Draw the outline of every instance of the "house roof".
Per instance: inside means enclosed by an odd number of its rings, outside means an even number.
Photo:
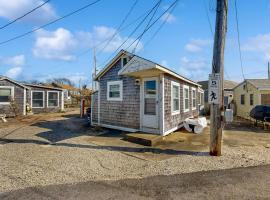
[[[28,84],[23,84],[29,87],[34,87],[48,89],[61,91],[64,89],[60,88],[47,86],[41,85],[30,84],[26,83]]]
[[[266,89],[270,90],[270,79],[246,79],[246,81],[250,83],[258,89]]]
[[[8,81],[13,83],[23,88],[29,89],[26,85],[18,82],[12,79],[5,76],[0,76],[0,80],[8,80]]]
[[[160,70],[173,76],[180,79],[193,84],[196,85],[201,86],[201,85],[187,78],[186,78],[175,72],[157,63],[139,56],[131,53],[124,50],[121,50],[104,68],[96,77],[96,81],[97,80],[105,74],[113,65],[119,58],[120,57],[124,54],[131,56],[132,56],[132,59],[125,65],[128,66],[129,62],[133,62],[131,61],[137,58],[141,59],[147,62],[152,64],[153,68]],[[120,75],[124,70],[124,68],[122,68],[119,72]]]
[[[228,80],[224,80],[224,89],[232,89],[234,88],[239,84],[236,82]],[[202,87],[204,90],[208,90],[208,80],[204,81],[199,81],[198,83],[202,85]]]

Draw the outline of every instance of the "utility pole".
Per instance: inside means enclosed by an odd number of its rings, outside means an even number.
[[[220,79],[219,84],[218,92],[219,96],[217,104],[210,104],[210,155],[215,156],[221,156],[222,137],[223,121],[222,112],[224,109],[224,96],[223,92],[224,68],[224,56],[225,40],[227,29],[227,20],[228,4],[228,0],[217,0],[216,13],[215,35],[214,42],[213,54],[212,69],[212,75],[219,74]]]
[[[97,86],[96,85],[96,81],[94,80],[96,76],[97,71],[96,64],[96,50],[94,46],[93,51],[93,65],[92,80],[92,89],[93,91],[96,90]]]
[[[268,61],[268,78],[270,81],[270,63]]]

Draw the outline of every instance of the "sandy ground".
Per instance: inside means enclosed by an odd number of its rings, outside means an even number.
[[[116,131],[110,131],[106,130],[100,131],[94,130],[84,126],[85,121],[78,118],[75,110],[64,114],[57,114],[37,115],[22,119],[16,120],[12,120],[6,124],[0,124],[0,192],[4,192],[34,186],[42,186],[60,184],[76,183],[88,181],[117,180],[131,178],[142,178],[151,176],[180,174],[201,171],[224,169],[270,164],[270,132],[259,129],[241,128],[229,127],[224,133],[223,152],[223,156],[219,157],[212,157],[208,155],[209,128],[204,133],[199,135],[190,134],[182,131],[166,137],[163,143],[153,148],[145,147],[137,144],[133,144],[123,140],[123,134]]]

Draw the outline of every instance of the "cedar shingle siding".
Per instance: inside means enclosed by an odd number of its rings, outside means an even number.
[[[121,60],[119,60],[105,75],[100,78],[100,123],[110,125],[116,126],[127,127],[136,129],[140,129],[140,89],[138,85],[135,85],[135,79],[131,77],[123,76],[118,76],[118,72],[121,68]],[[117,81],[122,79],[123,83],[123,101],[107,101],[107,81]]]
[[[197,86],[192,85],[181,80],[177,79],[170,75],[165,75],[164,78],[164,115],[165,113],[164,120],[164,128],[165,132],[176,127],[177,127],[181,126],[184,120],[189,117],[198,114],[198,108],[195,109],[197,110],[192,110],[192,87],[195,87],[197,96],[198,97],[198,91]],[[171,108],[171,82],[173,81],[179,83],[180,83],[180,114],[172,115]],[[189,103],[190,111],[188,112],[184,112],[183,95],[183,85],[185,85],[189,86]],[[198,98],[195,99],[197,103],[196,108],[198,104]]]
[[[32,112],[34,113],[38,113],[53,112],[59,112],[61,110],[62,100],[61,102],[62,96],[62,91],[55,90],[51,89],[42,88],[30,86],[27,87],[31,88],[31,90],[31,91],[29,89],[27,96],[28,96],[28,101],[31,106],[32,101],[31,103],[31,92],[32,91],[40,91],[44,91],[44,108],[32,108]],[[48,91],[52,91],[59,92],[59,103],[58,107],[47,107],[47,97],[48,99],[47,93]]]
[[[92,115],[92,120],[94,123],[98,123],[98,92],[96,92],[92,94],[92,103],[91,101],[92,105],[92,111],[91,109]]]
[[[0,86],[9,86],[14,87],[14,102],[17,107],[18,111],[18,113],[16,114],[22,115],[23,113],[23,109],[24,109],[23,105],[24,99],[24,88],[18,85],[7,80],[0,80]],[[15,116],[14,110],[12,109],[10,105],[0,105],[0,114],[5,114],[10,117],[13,116]]]

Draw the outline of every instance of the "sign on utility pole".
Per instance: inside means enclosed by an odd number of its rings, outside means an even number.
[[[220,91],[221,84],[220,81],[220,74],[210,74],[209,77],[208,94],[208,103],[211,104],[219,104],[221,96]]]
[[[225,40],[227,28],[227,20],[228,4],[228,0],[217,0],[216,15],[215,34],[213,51],[212,72],[211,78],[219,76],[219,79],[217,79],[218,86],[214,89],[213,85],[215,81],[215,79],[211,87],[209,84],[209,88],[212,88],[213,94],[211,91],[210,95],[212,94],[211,98],[212,102],[210,105],[210,155],[215,156],[221,156],[222,134],[222,128],[223,124],[222,123],[223,119],[222,116],[222,112],[224,108],[223,90],[224,64],[224,56]]]

